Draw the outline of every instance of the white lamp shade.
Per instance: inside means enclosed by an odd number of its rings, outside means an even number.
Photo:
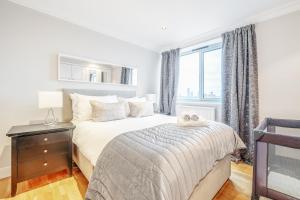
[[[62,97],[62,92],[58,91],[42,91],[38,92],[38,105],[40,109],[47,108],[59,108],[63,106]]]
[[[146,94],[146,100],[152,102],[156,102],[156,94]]]

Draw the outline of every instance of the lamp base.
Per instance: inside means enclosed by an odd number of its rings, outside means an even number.
[[[49,122],[44,122],[43,125],[48,126],[54,126],[58,123],[56,122],[51,122],[47,123]]]
[[[55,117],[53,108],[49,108],[51,109],[48,109],[48,112],[44,121],[44,125],[49,126],[55,126],[57,123],[57,118]]]

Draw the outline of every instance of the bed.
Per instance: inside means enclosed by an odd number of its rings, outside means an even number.
[[[76,124],[76,129],[74,130],[73,141],[73,159],[87,179],[90,180],[96,165],[98,157],[111,140],[127,132],[137,131],[166,124],[171,124],[176,122],[176,118],[164,115],[156,114],[157,115],[140,118],[128,118],[121,120],[106,122],[97,122],[87,121]],[[191,194],[188,198],[189,200],[200,199],[211,200],[231,175],[230,155],[225,155],[215,161],[215,162],[205,175],[198,182],[195,186]],[[85,90],[64,90],[64,108],[63,112],[65,121],[70,121],[72,117],[72,112],[71,101],[69,97],[69,93],[77,93],[87,95],[92,95],[96,96],[116,94],[116,95],[124,97],[130,97],[135,96],[135,91],[113,91],[91,90],[93,91]]]

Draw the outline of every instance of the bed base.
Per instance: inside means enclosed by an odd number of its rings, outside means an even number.
[[[221,160],[217,162],[213,169],[203,178],[195,188],[192,194],[189,199],[190,200],[197,200],[201,199],[210,200],[214,198],[214,197],[224,184],[229,178],[231,174],[231,160],[230,155],[227,155],[226,157]],[[86,178],[89,180],[92,174],[94,167],[86,157],[79,151],[78,147],[74,144],[73,147],[73,159],[74,161],[77,165]]]

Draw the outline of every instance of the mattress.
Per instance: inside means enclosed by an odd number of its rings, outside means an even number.
[[[268,186],[269,188],[287,195],[300,199],[300,180],[296,178],[276,172],[270,171],[268,175]]]

